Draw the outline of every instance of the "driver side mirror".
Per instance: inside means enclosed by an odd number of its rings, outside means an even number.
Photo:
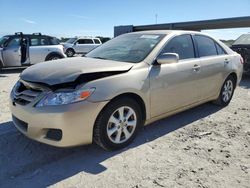
[[[157,63],[161,65],[162,64],[166,64],[177,63],[179,60],[179,55],[175,53],[164,53],[160,55],[159,55],[156,60]]]

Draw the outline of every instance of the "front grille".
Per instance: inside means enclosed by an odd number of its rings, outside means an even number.
[[[36,89],[29,87],[26,86],[21,82],[20,81],[14,89],[14,102],[21,105],[26,105],[30,103],[36,99],[42,92],[42,90]]]
[[[26,132],[27,132],[28,126],[29,125],[25,122],[19,119],[13,115],[12,114],[12,118],[16,126],[20,128],[22,130]]]

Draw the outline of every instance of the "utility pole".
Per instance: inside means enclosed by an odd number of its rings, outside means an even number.
[[[158,14],[155,14],[155,22],[157,25]]]

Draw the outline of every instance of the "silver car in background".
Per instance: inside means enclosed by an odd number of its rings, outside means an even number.
[[[59,42],[57,38],[45,35],[43,35],[40,33],[28,34],[24,34],[20,32],[13,35],[7,35],[0,38],[0,68],[6,67],[10,67],[28,65],[34,64],[45,61],[58,59],[67,57],[65,56],[63,46]]]
[[[75,55],[76,54],[85,54],[89,52],[103,43],[101,41],[99,38],[85,37],[74,37],[76,38],[71,38],[64,43],[61,44],[63,44],[65,48],[65,52],[68,57],[71,57]]]
[[[84,57],[78,57],[54,61],[53,63],[47,62],[32,66],[22,72],[20,79],[13,88],[10,97],[10,106],[14,123],[18,130],[28,137],[43,143],[60,147],[75,146],[95,142],[102,147],[108,150],[118,149],[126,146],[131,143],[142,126],[171,115],[206,102],[212,101],[222,106],[228,105],[232,98],[235,89],[241,80],[243,69],[243,64],[241,56],[219,41],[199,32],[183,31],[145,31],[125,34],[111,40],[90,52]]]

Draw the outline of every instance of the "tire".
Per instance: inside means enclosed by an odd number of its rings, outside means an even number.
[[[1,61],[0,62],[0,73],[2,71],[3,65]]]
[[[216,101],[213,102],[216,104],[222,106],[227,106],[230,102],[233,96],[236,85],[236,81],[234,77],[231,75],[229,76],[228,77],[223,84],[221,89],[220,94]]]
[[[139,105],[134,99],[122,97],[110,102],[100,113],[97,118],[94,127],[94,131],[93,136],[94,142],[106,150],[117,150],[125,147],[131,143],[135,138],[137,134],[139,129],[143,126],[142,114],[141,109]],[[124,117],[130,114],[128,118]],[[124,114],[120,116],[121,112]]]
[[[76,52],[72,49],[67,49],[65,53],[67,56],[68,57],[73,57],[75,53]]]
[[[46,61],[48,61],[60,59],[63,58],[59,55],[57,54],[54,54],[50,55],[47,59],[46,57]]]

